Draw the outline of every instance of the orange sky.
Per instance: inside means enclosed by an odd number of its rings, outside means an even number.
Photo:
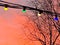
[[[21,12],[20,10],[16,11],[16,9],[9,9],[8,11],[4,11],[3,8],[0,7],[1,11],[0,12],[0,45],[39,45],[41,44],[37,41],[33,41],[29,40],[28,39],[25,35],[23,31],[25,29],[23,24],[26,24],[28,20],[29,19],[25,16],[22,15],[26,14],[25,15],[27,14]],[[19,11],[20,11],[20,12],[19,13]],[[28,25],[29,25],[29,24],[28,23]],[[28,33],[28,32],[27,31],[27,33]]]
[[[27,38],[23,31],[25,30],[29,30],[25,28],[24,29],[24,25],[26,25],[26,23],[28,27],[29,25],[29,27],[26,28],[30,28],[30,29],[34,27],[30,27],[32,26],[29,24],[27,24],[28,22],[28,18],[25,16],[23,16],[28,14],[26,14],[21,12],[21,10],[14,9],[10,9],[10,7],[8,11],[4,11],[2,6],[1,8],[0,6],[0,45],[41,45],[41,43],[37,41],[32,41]],[[30,32],[27,31],[26,33],[28,34]],[[34,29],[32,29],[32,30],[33,30]]]

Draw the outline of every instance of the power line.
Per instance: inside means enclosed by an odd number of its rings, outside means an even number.
[[[25,8],[27,10],[33,10],[41,12],[49,13],[50,14],[56,14],[54,12],[43,10],[37,9],[32,7],[20,5],[21,4],[16,4],[4,1],[1,0],[0,2],[0,6],[6,7],[4,6],[7,5],[7,7],[12,8],[18,9],[22,9]],[[56,13],[58,17],[59,15],[60,17],[60,13]]]

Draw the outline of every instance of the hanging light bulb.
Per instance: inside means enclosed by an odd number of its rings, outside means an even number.
[[[24,6],[22,12],[26,12],[26,8]]]
[[[55,17],[55,20],[58,20],[58,17]]]
[[[7,11],[8,9],[7,5],[5,4],[4,10]]]
[[[56,14],[54,20],[58,21],[58,18]]]
[[[39,11],[41,12],[38,12],[38,16],[41,16],[41,13],[43,13],[43,11]]]
[[[41,13],[38,13],[38,16],[41,16]]]

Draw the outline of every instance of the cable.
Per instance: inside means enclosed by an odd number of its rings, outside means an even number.
[[[51,14],[55,14],[54,12],[43,10],[38,9],[31,7],[25,6],[18,4],[16,4],[4,1],[1,0],[0,2],[4,2],[2,3],[0,3],[0,6],[3,6],[3,8],[5,4],[4,4],[5,2],[7,6],[8,4],[8,7],[12,8],[21,9],[25,7],[27,10],[35,10],[41,12],[41,11],[47,13]],[[59,17],[60,13],[56,13]],[[10,6],[10,4],[11,4],[11,5]]]
[[[5,5],[6,5],[8,6],[7,7],[11,8],[22,9],[22,8],[15,6],[8,5],[8,4],[4,4],[0,3],[0,6],[5,7]]]

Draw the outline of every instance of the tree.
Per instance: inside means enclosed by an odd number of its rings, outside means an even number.
[[[38,11],[31,11],[32,13],[32,15],[27,15],[27,16],[29,20],[28,24],[30,24],[30,26],[31,26],[35,29],[31,30],[29,30],[33,28],[28,28],[28,31],[30,34],[31,35],[30,38],[29,39],[33,40],[32,38],[34,38],[35,41],[36,40],[40,41],[42,45],[58,45],[59,44],[60,45],[60,43],[58,43],[56,42],[60,39],[58,39],[60,34],[60,16],[59,18],[58,15],[56,13],[59,13],[58,12],[57,7],[58,9],[60,4],[59,0],[31,0],[27,2],[31,3],[30,6],[32,6],[37,9],[46,10],[53,12],[56,14],[51,14],[47,12],[45,13],[46,12],[42,12],[40,18],[38,15]],[[54,19],[57,15],[58,18],[59,20],[54,20]],[[56,1],[56,6],[54,2],[54,1]],[[30,22],[31,20],[32,22],[33,23]],[[26,24],[25,27],[26,29]],[[27,27],[29,27],[28,25]],[[32,37],[31,39],[31,37],[32,35]],[[54,15],[56,16],[53,16]],[[41,37],[42,37],[42,38],[41,39]]]

